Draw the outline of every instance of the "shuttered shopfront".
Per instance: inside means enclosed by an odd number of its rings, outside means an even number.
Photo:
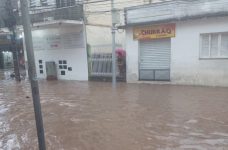
[[[175,37],[176,31],[176,25],[172,23],[170,24],[162,24],[158,25],[144,26],[134,27],[133,32],[133,36],[134,40],[138,40],[139,42],[139,80],[143,80],[162,81],[169,81],[170,79],[170,71],[171,49],[171,37]]]
[[[145,80],[164,81],[169,81],[170,79],[170,68],[171,48],[171,39],[169,38],[165,38],[163,39],[149,40],[143,41],[139,41],[140,56],[139,61],[139,76],[140,80]]]

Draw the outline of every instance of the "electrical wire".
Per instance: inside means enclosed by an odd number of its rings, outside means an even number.
[[[81,2],[83,1],[76,2],[74,6],[68,6],[60,8],[58,9],[60,9],[77,6],[78,5],[83,5],[85,6],[85,10],[84,14],[87,15],[93,15],[106,14],[110,14],[111,12],[111,1],[109,0],[89,0],[91,1]],[[119,1],[114,2],[115,7],[116,7],[119,12],[123,12],[123,9],[126,7],[132,7],[144,4],[146,2],[143,0],[127,0],[125,1]],[[56,9],[56,3],[50,3],[46,6],[37,6],[33,8],[30,8],[31,11],[45,10],[49,10]],[[205,4],[204,6],[209,6],[209,3],[204,3],[207,1],[198,1],[196,5]],[[226,2],[217,2],[215,3],[212,4],[214,5],[218,4],[223,5],[228,5],[228,3]],[[164,2],[162,3],[158,3],[156,4],[162,5],[166,4]],[[135,14],[134,18],[141,17],[136,15]],[[62,3],[60,4],[70,4],[66,2]],[[192,10],[199,10],[196,8],[192,8]],[[179,6],[175,8],[182,8]],[[186,2],[187,5],[190,2]],[[149,17],[151,16],[147,16],[145,17]],[[4,8],[3,6],[2,8]],[[182,9],[181,11],[183,11]],[[192,6],[192,3],[191,4]],[[124,5],[125,4],[127,5]]]
[[[101,0],[97,1],[97,0],[95,1],[86,2],[83,4],[87,4],[85,6],[85,13],[83,14],[88,15],[94,15],[106,13],[110,13],[111,11],[111,3],[109,4],[106,3],[111,1],[109,0]],[[126,6],[122,4],[129,4],[129,2],[133,3],[134,4],[129,6],[138,6],[140,3],[142,6],[143,2],[142,4],[143,1],[139,0],[129,0],[131,1],[127,0],[129,1],[119,2],[114,3],[120,5],[121,5],[122,9],[118,9],[119,11],[123,11],[123,7],[124,7]],[[31,11],[36,11],[43,10],[43,8],[30,8]],[[54,7],[50,7],[52,6],[50,5],[47,6],[50,8],[45,8],[45,10],[52,9],[56,7],[56,5],[52,5]],[[99,11],[91,11],[95,9],[99,9]],[[101,2],[105,2],[105,5],[104,3],[100,4]],[[98,8],[97,6],[98,4],[97,3],[99,3],[99,6],[99,7]],[[95,7],[94,3],[96,3],[96,5]],[[115,6],[120,7],[120,6],[115,5]],[[74,6],[69,6],[69,7],[73,7]],[[63,8],[67,8],[67,7],[63,7]],[[104,6],[102,7],[101,8],[100,6]],[[103,8],[103,10],[101,9]],[[92,8],[93,7],[95,8]]]

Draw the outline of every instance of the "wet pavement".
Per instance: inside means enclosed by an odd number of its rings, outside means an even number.
[[[183,86],[161,85],[137,84],[127,84],[121,83],[117,85],[117,90],[112,90],[110,83],[87,82],[57,81],[50,82],[40,81],[40,85],[41,99],[46,137],[47,150],[173,150],[180,150],[184,149],[191,150],[228,150],[228,88]],[[37,149],[37,141],[32,101],[30,93],[30,84],[25,80],[19,83],[9,79],[0,81],[0,149],[7,150],[15,150],[19,149],[26,150],[30,150]]]

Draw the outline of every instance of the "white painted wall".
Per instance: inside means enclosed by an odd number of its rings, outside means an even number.
[[[138,59],[139,55],[139,51],[138,46],[139,48],[138,42],[137,40],[133,40],[133,28],[127,28],[126,31],[126,57],[127,65],[126,63],[127,71],[127,82],[137,82],[139,78],[139,63]]]
[[[203,19],[183,21],[176,23],[176,37],[171,39],[171,83],[176,84],[206,85],[217,86],[228,86],[228,59],[211,59],[205,60],[199,59],[200,43],[200,33],[223,32],[228,32],[228,17],[219,17],[217,18]],[[132,28],[128,27],[126,31],[126,41],[127,63],[127,82],[137,82],[139,77],[138,72],[138,52],[139,54],[138,45],[138,41],[133,41],[133,35]]]
[[[54,49],[51,50],[46,47],[44,50],[35,50],[35,59],[36,63],[37,77],[41,79],[46,79],[46,73],[45,62],[48,61],[55,61],[58,73],[58,79],[61,80],[72,80],[87,81],[88,79],[88,71],[87,58],[87,54],[85,46],[84,36],[81,38],[83,38],[82,43],[83,41],[83,47],[73,48],[69,49],[59,48],[54,50]],[[38,37],[46,38],[51,35],[59,35],[68,33],[72,33],[83,32],[84,35],[84,32],[83,25],[73,25],[69,26],[57,26],[43,29],[33,30],[32,35],[33,33],[33,39],[37,38]],[[73,71],[66,71],[66,75],[64,76],[60,75],[60,71],[58,67],[58,61],[61,60],[67,60],[67,63],[68,67],[72,67]],[[39,65],[38,61],[43,59],[44,73],[45,74],[40,74],[39,71]]]
[[[172,45],[171,49],[171,78],[172,82],[176,83],[185,84],[193,84],[218,86],[228,86],[228,59],[213,59],[205,60],[199,59],[200,43],[200,33],[223,32],[228,32],[228,17],[221,17],[219,18],[201,19],[192,21],[178,22],[176,25],[176,37],[172,38],[171,45]]]

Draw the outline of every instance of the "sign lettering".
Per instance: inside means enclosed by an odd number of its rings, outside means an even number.
[[[154,39],[167,38],[171,37],[175,37],[175,24],[165,24],[163,25],[146,26],[144,27],[135,27],[133,32],[133,36],[135,40],[141,40]]]

